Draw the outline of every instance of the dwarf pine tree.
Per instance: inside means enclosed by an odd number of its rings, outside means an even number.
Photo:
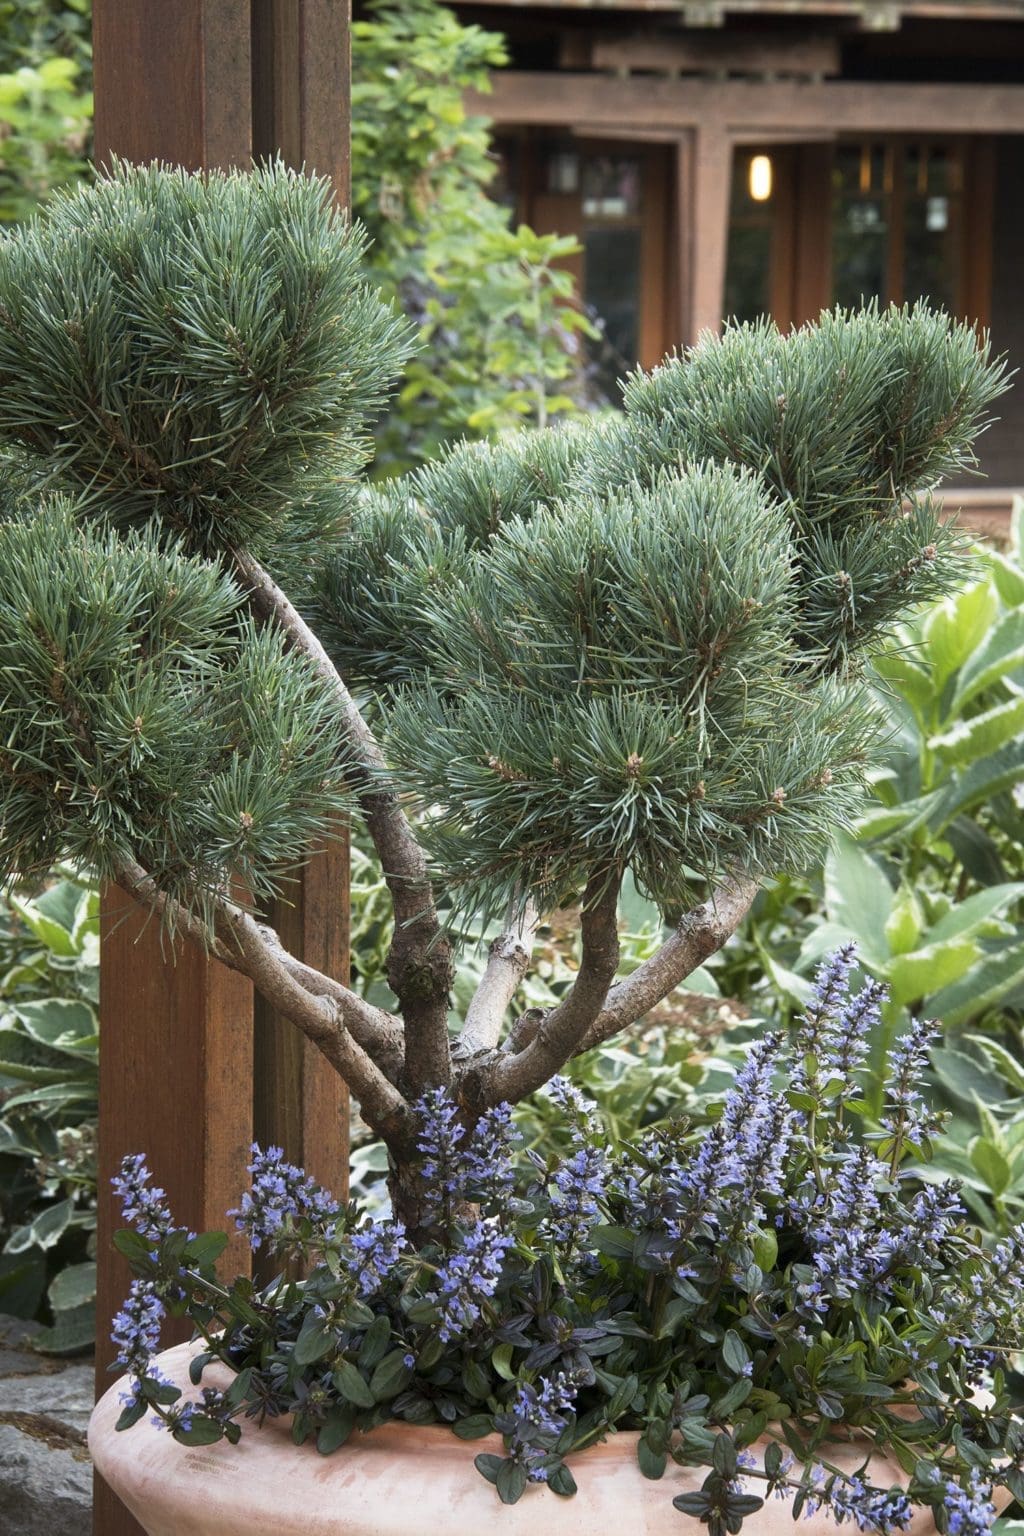
[[[857,806],[878,727],[858,679],[863,656],[910,607],[956,581],[961,542],[927,500],[941,476],[963,465],[1004,376],[970,329],[924,307],[833,314],[786,336],[769,323],[733,328],[629,382],[618,420],[458,448],[402,482],[360,488],[368,419],[403,362],[405,330],[360,279],[361,242],[315,181],[273,166],[242,176],[127,168],[62,200],[0,247],[0,437],[7,456],[0,531],[0,868],[38,874],[59,857],[87,863],[251,979],[343,1074],[393,1155],[395,1199],[413,1222],[418,1206],[411,1106],[430,1087],[446,1084],[468,1117],[531,1092],[572,1057],[639,1018],[733,933],[764,874],[813,862]],[[388,972],[399,1008],[382,1010],[289,955],[253,914],[341,809],[364,820],[382,863],[397,918]],[[554,905],[579,907],[582,959],[572,991],[543,1017],[511,1030],[507,1019],[540,916]],[[448,1035],[453,913],[504,921],[460,1038]],[[672,923],[661,950],[618,979],[617,898],[627,870]]]

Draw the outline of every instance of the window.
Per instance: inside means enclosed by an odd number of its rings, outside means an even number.
[[[834,152],[832,212],[832,288],[835,302],[852,307],[873,296],[884,302],[912,302],[921,297],[955,312],[964,308],[961,290],[964,174],[962,146],[945,140],[840,143]]]

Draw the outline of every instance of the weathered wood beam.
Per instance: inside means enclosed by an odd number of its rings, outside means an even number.
[[[586,137],[594,127],[686,131],[713,123],[750,141],[761,131],[783,130],[792,135],[851,132],[934,134],[1024,134],[1024,85],[950,85],[833,81],[762,81],[607,77],[593,74],[501,71],[494,76],[492,95],[470,93],[468,106],[499,123],[568,127]]]
[[[590,68],[628,72],[737,74],[741,75],[826,76],[839,75],[841,64],[839,42],[835,36],[794,37],[788,34],[764,33],[681,35],[662,31],[619,38],[596,36],[590,44]]]
[[[163,159],[188,168],[246,166],[251,156],[249,0],[150,0],[94,0],[92,12],[95,104],[95,154],[98,164],[107,163],[112,152],[141,163]],[[233,89],[224,89],[225,80],[237,82]]]
[[[724,308],[733,150],[731,137],[711,123],[691,132],[689,151],[680,156],[678,227],[685,231],[687,283],[680,286],[684,341],[693,344],[704,330],[719,331]]]
[[[1024,21],[1024,0],[809,0],[800,13],[805,19],[852,19],[870,27],[873,17],[884,16],[884,30],[889,30],[889,18],[958,21]],[[794,15],[794,0],[691,0],[687,21],[690,26],[721,26],[735,15]],[[682,20],[680,0],[616,0],[615,9],[626,13],[669,12]],[[559,9],[570,11],[608,10],[606,0],[560,0]],[[552,0],[490,0],[494,5],[514,5],[519,9],[552,9]]]
[[[330,177],[338,204],[346,207],[350,200],[350,47],[350,0],[252,0],[252,81],[253,153],[258,158],[280,154],[288,164]]]
[[[264,1145],[281,1145],[286,1155],[341,1200],[347,1199],[349,1094],[338,1074],[328,1069],[316,1047],[257,994],[254,1000],[254,1137]],[[315,851],[301,878],[271,908],[267,917],[288,951],[338,981],[348,980],[350,931],[348,889],[349,871],[347,828],[342,824],[335,839]]]

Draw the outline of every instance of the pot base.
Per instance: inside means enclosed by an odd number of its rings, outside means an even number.
[[[700,1536],[707,1528],[672,1508],[673,1496],[700,1488],[708,1469],[670,1466],[659,1482],[643,1478],[636,1459],[637,1432],[624,1431],[568,1459],[580,1489],[574,1497],[561,1498],[542,1485],[530,1487],[516,1506],[505,1506],[471,1463],[480,1451],[503,1452],[499,1436],[466,1443],[441,1426],[414,1427],[396,1422],[354,1437],[336,1453],[323,1458],[310,1442],[298,1448],[279,1425],[243,1426],[240,1445],[182,1446],[146,1419],[124,1433],[114,1429],[121,1410],[119,1381],[98,1402],[89,1426],[89,1445],[97,1469],[150,1536],[486,1536],[607,1536],[616,1529],[632,1536]],[[744,1536],[791,1536],[794,1530],[789,1501],[773,1499],[743,1523]],[[156,1358],[160,1372],[190,1395],[188,1363],[195,1346],[182,1344]],[[864,1460],[864,1441],[829,1444],[829,1461],[853,1472]],[[826,1510],[798,1524],[804,1536],[830,1536],[838,1529]],[[882,1486],[907,1482],[897,1464],[878,1458],[871,1479]],[[922,1509],[907,1529],[911,1536],[933,1536],[935,1528],[929,1511]],[[209,1366],[203,1384],[226,1385],[231,1378],[223,1366]],[[771,1442],[764,1440],[750,1448],[757,1455]]]

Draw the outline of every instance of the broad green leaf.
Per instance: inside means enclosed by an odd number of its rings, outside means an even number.
[[[49,1288],[48,1299],[53,1310],[57,1312],[79,1307],[95,1299],[97,1278],[97,1265],[93,1262],[83,1262],[67,1266],[57,1274]]]
[[[893,957],[884,971],[889,984],[893,1003],[898,1007],[931,995],[935,991],[950,986],[964,975],[978,957],[979,950],[977,942],[969,938],[954,938],[939,944],[933,944],[914,952]]]
[[[294,1346],[293,1357],[296,1364],[306,1366],[321,1358],[335,1347],[335,1336],[332,1330],[324,1327],[319,1319],[311,1313],[306,1316]]]
[[[48,998],[31,1001],[19,1002],[12,1009],[31,1038],[54,1049],[75,1052],[90,1048],[89,1042],[95,1041],[97,1033],[97,1020],[93,1011],[85,1002],[64,998]]]
[[[59,1081],[19,1093],[5,1100],[5,1110],[35,1106],[45,1109],[51,1109],[55,1106],[94,1106],[97,1096],[97,1082],[94,1068],[91,1080],[73,1083]],[[79,1120],[86,1117],[79,1111]]]
[[[47,1276],[46,1259],[37,1249],[24,1254],[17,1255],[0,1253],[0,1312],[22,1318],[33,1318],[44,1293]]]
[[[1004,1085],[1001,1079],[965,1052],[946,1047],[933,1047],[930,1054],[933,1070],[945,1089],[958,1099],[973,1108],[977,1099],[984,1103],[1000,1102],[1007,1097]]]
[[[638,1460],[640,1471],[645,1478],[652,1480],[660,1480],[664,1474],[667,1463],[667,1455],[665,1451],[656,1451],[651,1448],[645,1437],[641,1437],[638,1444]]]
[[[750,1361],[750,1355],[738,1333],[730,1328],[726,1333],[722,1348],[722,1357],[725,1364],[733,1373],[739,1375],[743,1374]]]
[[[1024,781],[1024,737],[1021,737],[966,769],[940,794],[930,810],[928,822],[934,832],[939,833],[960,813],[992,798]]]
[[[969,816],[957,816],[945,830],[944,834],[964,868],[973,880],[981,885],[988,886],[1004,883],[1006,876],[1006,871],[994,840]]]
[[[371,1370],[383,1359],[390,1341],[391,1327],[389,1318],[382,1313],[375,1317],[363,1338],[358,1353],[358,1363],[363,1369]]]
[[[877,861],[844,834],[840,834],[826,861],[824,887],[826,911],[831,922],[848,933],[848,937],[855,939],[865,960],[872,966],[885,966],[889,953],[886,926],[894,901],[893,889]]]
[[[953,938],[969,934],[983,925],[985,921],[1004,911],[1010,904],[1024,897],[1024,882],[1007,882],[975,893],[952,906],[949,912],[929,929],[926,936],[929,946]]]
[[[354,1425],[354,1419],[351,1413],[342,1409],[332,1413],[318,1431],[316,1442],[318,1452],[322,1455],[328,1455],[339,1449],[350,1436]]]
[[[968,1033],[963,1037],[965,1042],[973,1045],[985,1055],[994,1069],[1002,1076],[1014,1093],[1024,1095],[1024,1066],[1013,1053],[998,1041],[986,1035]],[[1019,1123],[1020,1136],[1024,1139],[1024,1116]]]
[[[45,1250],[54,1247],[68,1227],[74,1213],[74,1200],[68,1198],[44,1209],[34,1220],[15,1229],[4,1248],[4,1253],[17,1254],[37,1246]]]
[[[914,949],[924,927],[924,919],[920,904],[915,893],[903,885],[897,893],[892,910],[885,924],[885,935],[893,955],[902,955]]]
[[[957,767],[965,767],[992,754],[1007,743],[1016,739],[1024,730],[1024,696],[998,704],[990,709],[967,720],[961,720],[942,733],[931,738],[928,743],[929,749],[939,753],[945,761]]]
[[[858,817],[855,826],[857,841],[868,842],[883,839],[902,830],[923,807],[918,801],[912,801],[893,806],[873,806]]]
[[[969,1149],[970,1162],[994,1195],[999,1196],[1008,1188],[1012,1177],[1010,1167],[1004,1154],[988,1139],[979,1137],[973,1140]]]
[[[78,1353],[94,1346],[96,1335],[96,1300],[92,1300],[56,1313],[53,1325],[39,1330],[32,1338],[33,1348],[39,1352],[56,1355],[64,1355]]]
[[[525,1467],[510,1459],[505,1459],[497,1473],[495,1484],[502,1503],[508,1505],[517,1503],[528,1486],[528,1474]]]
[[[369,1385],[354,1364],[343,1358],[333,1370],[332,1379],[337,1390],[347,1401],[360,1408],[371,1408],[375,1406],[376,1399]]]
[[[34,903],[20,898],[12,893],[7,896],[8,903],[38,940],[55,956],[69,958],[76,953],[70,929],[73,924],[73,915],[68,926],[49,916]]]
[[[929,1008],[947,1026],[955,1027],[981,1016],[988,1010],[997,1006],[1004,996],[1024,982],[1024,941],[1011,945],[997,953],[987,953],[959,980],[931,997]]]
[[[953,597],[939,604],[929,612],[921,628],[926,654],[934,670],[935,686],[939,687],[972,656],[992,625],[998,612],[998,597],[989,582],[980,582],[967,587]]]
[[[1024,665],[1024,608],[1008,612],[994,627],[984,640],[962,666],[953,700],[952,710],[959,710],[962,705],[981,691]]]
[[[1001,554],[994,551],[987,551],[987,560],[990,570],[990,575],[1002,601],[1009,608],[1024,607],[1024,570]]]
[[[759,955],[762,967],[776,989],[783,995],[788,997],[800,1007],[804,1007],[809,1001],[813,988],[811,982],[794,971],[783,966],[772,957],[769,953],[759,946]]]
[[[920,665],[904,653],[895,651],[875,657],[873,665],[876,671],[891,688],[896,688],[908,702],[919,719],[928,718],[936,693],[936,682],[930,669]]]

